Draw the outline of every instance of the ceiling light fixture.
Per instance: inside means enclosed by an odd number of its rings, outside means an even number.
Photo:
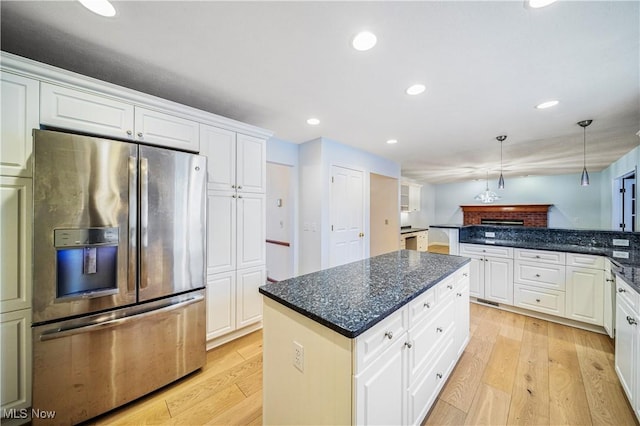
[[[107,0],[78,0],[84,7],[97,14],[101,16],[108,17],[112,17],[116,15],[116,11],[113,5]]]
[[[503,168],[503,153],[502,144],[504,140],[506,140],[507,136],[505,135],[501,135],[496,137],[496,138],[500,143],[500,174],[498,184],[498,189],[504,189],[505,183],[504,185]]]
[[[524,3],[529,7],[534,9],[541,8],[548,6],[557,1],[558,0],[528,0]]]
[[[576,123],[583,128],[583,169],[581,177],[581,186],[589,186],[589,176],[586,167],[586,127],[590,125],[594,120],[584,120]]]
[[[417,95],[423,93],[426,89],[425,85],[421,84],[414,84],[406,89],[406,93],[409,95]]]
[[[486,187],[485,191],[481,193],[474,197],[474,199],[479,201],[483,203],[484,204],[489,204],[501,199],[500,195],[499,197],[495,192],[489,190],[489,186],[488,182],[489,182],[488,176],[489,172],[487,170],[486,183]]]
[[[388,144],[396,144],[398,141],[395,139],[390,139],[385,142]]]
[[[307,124],[315,126],[320,124],[320,120],[316,118],[310,118],[308,119],[307,120]]]
[[[365,51],[369,50],[375,46],[377,42],[377,38],[372,32],[364,31],[357,34],[352,41],[353,48],[359,51]]]
[[[552,100],[545,102],[541,103],[536,106],[536,109],[546,109],[555,106],[560,102],[556,100]]]

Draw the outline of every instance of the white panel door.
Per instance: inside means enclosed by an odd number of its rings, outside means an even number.
[[[1,116],[0,131],[0,174],[8,176],[18,176],[27,177],[32,175],[31,163],[32,145],[32,130],[39,127],[39,82],[34,80],[4,72],[0,75],[1,83],[1,107],[0,112]]]
[[[238,191],[258,193],[266,193],[266,144],[265,140],[245,135],[237,134],[237,146],[236,151],[237,159],[236,182]]]
[[[201,154],[206,155],[208,159],[207,165],[208,173],[208,189],[231,191],[235,190],[236,172],[236,133],[231,131],[201,124],[200,127],[200,140]]]
[[[265,194],[237,193],[237,269],[257,266],[261,266],[265,264],[266,243],[265,208]]]
[[[199,136],[199,123],[189,120],[168,114],[139,107],[135,107],[135,139],[140,142],[184,150],[198,153],[200,151]]]
[[[470,280],[469,285],[469,295],[478,298],[484,298],[484,258],[480,256],[476,256],[464,255],[471,258],[469,276]]]
[[[234,270],[236,266],[236,214],[237,205],[235,192],[208,191],[207,196],[207,215],[208,219],[207,226],[207,274],[214,274]]]
[[[266,283],[265,271],[264,267],[257,267],[237,271],[237,316],[236,318],[237,328],[241,328],[259,321],[262,319],[262,296],[259,292],[258,288]]]
[[[0,182],[1,213],[0,218],[0,275],[0,312],[14,311],[31,307],[32,269],[32,180],[28,178],[15,178],[2,176]]]
[[[32,362],[31,309],[23,310],[0,314],[0,356],[2,368],[0,372],[2,393],[1,398],[1,411],[13,409],[25,409],[31,406],[31,368]]]
[[[332,166],[331,170],[330,221],[331,227],[330,231],[329,266],[335,266],[359,260],[364,257],[364,231],[363,227],[364,219],[364,185],[363,172],[337,166]]]
[[[235,330],[236,322],[236,275],[235,271],[232,271],[208,276],[206,296],[207,303],[206,316],[206,330],[207,340],[223,335]]]
[[[634,364],[638,364],[638,359],[636,336],[638,325],[632,325],[633,320],[640,323],[640,318],[637,318],[633,311],[624,301],[618,300],[616,304],[616,327],[615,350],[615,369],[621,384],[630,402],[635,401],[637,389],[634,386]],[[630,323],[629,318],[632,320]]]
[[[105,97],[77,90],[41,82],[40,122],[43,124],[65,129],[71,129],[97,135],[120,138],[133,139],[134,123],[134,109],[133,105]]]
[[[566,316],[572,319],[597,325],[604,326],[604,272],[603,270],[566,266]]]
[[[484,265],[485,291],[485,299],[492,301],[513,305],[513,259],[489,258],[485,258]]]

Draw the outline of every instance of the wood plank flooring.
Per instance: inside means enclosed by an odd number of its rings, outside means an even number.
[[[519,425],[638,425],[614,371],[613,342],[606,336],[471,303],[471,339],[467,348],[423,425]],[[208,352],[206,365],[202,370],[136,401],[93,420],[92,425],[141,425],[145,424],[168,425],[258,425],[262,423],[262,332],[258,331]]]

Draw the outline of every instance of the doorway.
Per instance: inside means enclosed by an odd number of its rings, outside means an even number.
[[[363,227],[364,221],[364,186],[363,171],[337,166],[331,166],[330,214],[330,232],[329,263],[330,267],[360,260],[364,257],[364,244],[365,236]]]
[[[266,257],[267,277],[268,281],[280,281],[294,276],[294,251],[292,246],[293,236],[294,201],[292,183],[292,167],[268,162],[266,172]]]
[[[614,222],[614,228],[624,232],[636,232],[636,170],[616,179],[614,198],[617,198],[614,202],[614,217],[620,221],[616,225]]]
[[[398,202],[398,179],[393,178],[373,173],[370,176],[370,256],[375,256],[397,250],[399,249],[399,231],[400,233]]]

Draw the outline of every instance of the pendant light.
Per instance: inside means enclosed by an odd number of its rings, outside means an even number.
[[[586,127],[590,125],[594,120],[584,120],[576,123],[583,128],[583,169],[581,177],[581,186],[589,186],[589,176],[586,167]]]
[[[486,183],[486,187],[485,191],[481,193],[474,197],[474,199],[479,201],[483,203],[484,204],[490,204],[502,198],[499,196],[494,192],[489,190],[489,181],[488,176],[489,172],[487,171]]]
[[[500,174],[498,184],[498,189],[504,189],[505,183],[504,185],[503,168],[503,153],[502,144],[504,140],[506,140],[507,136],[505,135],[501,135],[496,137],[496,138],[500,143]]]

